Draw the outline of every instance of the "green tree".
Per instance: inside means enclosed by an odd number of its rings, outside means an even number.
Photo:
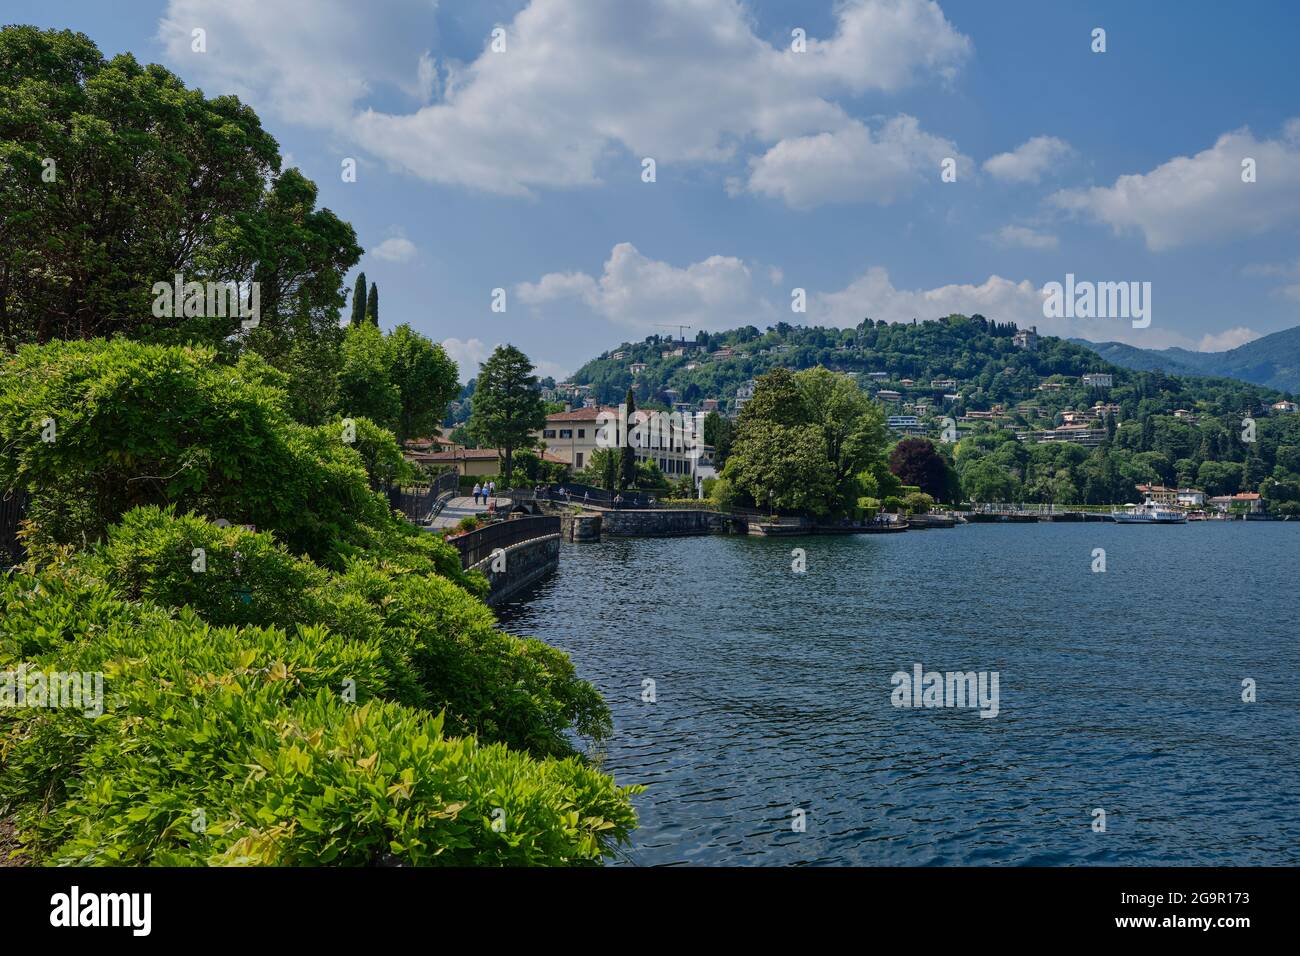
[[[368,323],[346,328],[342,346],[342,366],[339,376],[339,413],[346,418],[364,417],[395,433],[399,431],[403,408],[401,391],[392,379],[393,362],[390,343],[378,328]]]
[[[503,480],[508,483],[512,478],[513,454],[517,448],[531,448],[535,443],[534,432],[544,428],[546,418],[533,365],[522,351],[509,344],[498,347],[483,365],[477,378],[473,409],[468,427],[480,445],[500,448],[504,462]]]
[[[367,290],[367,282],[364,270],[357,275],[354,287],[351,306],[351,325],[359,325],[364,321],[365,317]]]
[[[377,283],[372,283],[370,289],[366,307],[366,317],[369,322],[375,326],[379,326],[378,305],[378,298]]]
[[[387,354],[390,360],[390,380],[398,389],[401,405],[397,430],[398,441],[430,435],[442,421],[448,404],[459,393],[458,368],[442,348],[404,323],[393,330],[387,337],[388,343]]]
[[[714,464],[719,469],[723,468],[730,453],[734,430],[732,422],[713,410],[705,418],[703,432],[704,443],[714,448]]]
[[[635,400],[632,388],[628,386],[625,402],[625,413],[628,426],[624,435],[619,460],[618,487],[622,490],[631,489],[637,485],[637,460],[632,441],[633,420],[636,410]]]
[[[259,282],[260,328],[274,330],[301,316],[313,321],[342,307],[342,276],[360,257],[353,230],[326,210],[314,210],[315,187],[296,170],[281,171],[278,147],[252,110],[229,95],[208,99],[159,65],[143,66],[128,53],[106,60],[88,38],[78,33],[13,26],[0,29],[0,264],[0,339],[10,351],[23,342],[125,335],[171,341],[196,341],[229,350],[231,337],[244,334],[240,316],[186,315],[162,307],[155,283],[172,284],[178,272],[185,282]]]

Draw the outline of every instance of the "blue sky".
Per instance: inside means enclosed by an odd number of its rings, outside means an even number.
[[[6,0],[3,21],[81,30],[104,50],[162,63],[209,94],[234,92],[253,104],[291,162],[320,184],[321,202],[354,224],[366,253],[360,267],[380,285],[382,325],[408,323],[446,345],[468,376],[497,342],[523,347],[544,373],[562,376],[599,351],[683,321],[695,330],[789,322],[851,325],[865,316],[896,321],[975,311],[1049,332],[1156,347],[1223,348],[1300,323],[1300,103],[1294,60],[1300,5],[1284,2],[1213,3],[870,0],[642,0],[636,4],[581,0],[376,0],[134,0],[124,3]],[[1085,280],[1152,282],[1152,321],[1043,319],[1040,288],[1068,273]],[[791,289],[806,289],[808,312],[791,314]],[[341,180],[343,158],[358,161],[357,183]],[[506,289],[506,313],[490,311],[493,288]],[[192,29],[206,30],[207,52],[192,51]],[[1256,160],[1256,182],[1241,182],[1240,163]],[[957,182],[941,181],[943,159],[955,159]],[[645,156],[656,161],[656,182],[641,181]],[[505,51],[488,49],[495,26],[504,29]],[[1106,52],[1090,50],[1096,27],[1106,30]],[[807,50],[791,51],[793,29],[806,31]]]

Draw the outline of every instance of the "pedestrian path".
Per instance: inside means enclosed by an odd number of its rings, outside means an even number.
[[[446,528],[454,526],[465,517],[483,513],[488,511],[488,506],[481,497],[476,504],[472,496],[461,496],[450,499],[430,526],[436,528]],[[492,500],[498,510],[503,510],[511,504],[510,498],[497,497]]]

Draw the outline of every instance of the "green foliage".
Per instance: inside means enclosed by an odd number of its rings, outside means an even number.
[[[364,322],[367,290],[366,274],[362,271],[358,274],[354,286],[351,305],[351,325],[358,326]]]
[[[704,443],[713,447],[714,451],[714,465],[720,469],[724,467],[731,450],[734,434],[734,428],[732,422],[715,411],[705,416],[703,432]]]
[[[1,740],[0,805],[15,810],[29,860],[63,865],[373,865],[384,861],[420,865],[573,864],[599,862],[633,827],[630,793],[575,759],[535,759],[502,746],[446,737],[442,717],[381,700],[389,690],[377,641],[337,636],[322,626],[214,628],[189,609],[172,614],[146,601],[123,601],[105,585],[70,569],[36,579],[18,574],[0,584],[0,665],[105,674],[105,712],[94,720],[70,709],[20,709],[6,722]]]
[[[733,489],[756,505],[781,510],[804,510],[817,514],[851,514],[859,497],[876,489],[865,485],[858,477],[862,472],[881,465],[885,436],[882,411],[848,377],[819,368],[796,373],[779,368],[757,380],[754,397],[747,403],[737,423],[731,454],[723,473]]]
[[[26,488],[31,495],[30,516],[35,526],[34,547],[93,542],[122,514],[138,505],[158,504],[272,530],[292,549],[328,562],[349,545],[367,540],[374,529],[392,520],[386,501],[370,491],[361,458],[343,443],[337,430],[307,428],[287,420],[284,394],[217,363],[207,350],[144,345],[121,338],[106,342],[55,342],[43,347],[26,347],[0,368],[0,441],[10,450],[0,461],[0,487]],[[42,440],[46,421],[53,421],[53,441]]]
[[[400,389],[392,378],[391,372],[393,363],[389,341],[375,325],[365,322],[359,325],[347,327],[342,345],[342,365],[339,376],[339,410],[343,417],[353,418],[364,417],[391,431],[397,432],[402,412],[402,398]]]
[[[387,337],[389,363],[389,378],[398,389],[400,406],[396,432],[399,441],[433,434],[439,425],[449,402],[453,400],[459,391],[457,366],[446,354],[442,347],[414,330],[406,323],[396,327]]]
[[[617,490],[622,448],[598,448],[590,454],[587,464],[575,477],[579,482],[612,491]]]
[[[632,444],[632,425],[636,409],[635,399],[632,388],[629,386],[625,399],[625,420],[629,425],[623,438],[623,444],[619,451],[618,470],[616,482],[618,490],[628,490],[636,487],[638,480],[638,467],[634,448]]]
[[[482,366],[476,382],[473,410],[468,428],[483,447],[499,447],[503,453],[503,475],[507,484],[511,483],[514,451],[520,448],[530,448],[534,443],[533,432],[543,429],[545,416],[537,380],[532,364],[520,350],[510,345],[498,346]]]
[[[904,496],[902,500],[903,508],[910,514],[927,515],[934,505],[934,498],[928,494],[920,492],[913,492]]]

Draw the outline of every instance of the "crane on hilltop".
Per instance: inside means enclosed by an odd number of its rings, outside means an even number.
[[[684,330],[693,328],[692,326],[683,324],[657,324],[656,327],[670,328],[675,328],[679,330],[679,340],[685,345]]]

